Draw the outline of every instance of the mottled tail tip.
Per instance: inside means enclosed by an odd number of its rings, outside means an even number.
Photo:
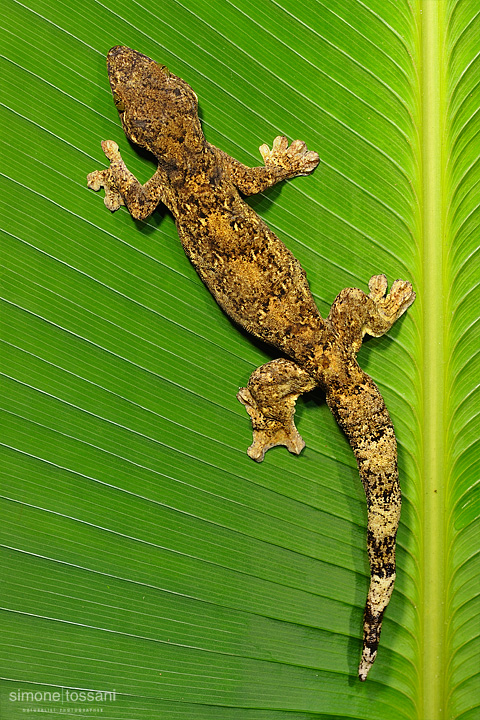
[[[361,659],[358,670],[358,676],[360,681],[364,682],[367,678],[369,672],[375,660],[377,654],[377,650],[373,651],[368,647],[364,647],[363,650]]]

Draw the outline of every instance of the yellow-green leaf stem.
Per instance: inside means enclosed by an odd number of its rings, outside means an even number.
[[[445,596],[445,445],[444,422],[445,357],[445,306],[446,294],[444,270],[445,234],[445,70],[445,0],[427,0],[420,4],[422,51],[421,89],[423,97],[422,107],[423,219],[423,295],[421,299],[423,315],[423,438],[424,445],[423,466],[423,550],[422,607],[421,614],[423,623],[420,716],[428,720],[438,720],[445,717]]]

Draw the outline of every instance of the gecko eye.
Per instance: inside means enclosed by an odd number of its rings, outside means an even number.
[[[160,71],[166,75],[168,77],[170,77],[170,73],[167,66],[163,65],[159,65],[159,67]]]
[[[123,100],[120,95],[116,92],[113,92],[113,100],[116,108],[118,112],[124,112],[125,108],[125,105]]]

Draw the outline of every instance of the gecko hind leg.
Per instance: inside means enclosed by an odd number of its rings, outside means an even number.
[[[290,452],[299,454],[305,445],[294,424],[295,403],[299,395],[316,387],[317,383],[310,375],[293,361],[285,359],[276,359],[260,367],[252,373],[246,388],[240,388],[237,398],[246,408],[252,420],[253,432],[253,442],[247,451],[248,455],[258,462],[262,461],[267,450],[278,445],[285,445]]]
[[[415,301],[415,294],[410,282],[399,280],[394,281],[387,295],[387,279],[385,275],[378,275],[370,278],[369,285],[370,292],[367,296],[362,290],[355,288],[347,288],[341,291],[332,305],[328,319],[342,338],[345,345],[350,348],[356,353],[360,349],[365,333],[377,338],[389,331],[393,324],[407,309]]]
[[[369,287],[370,293],[367,299],[373,302],[376,310],[372,313],[370,310],[370,321],[365,324],[364,331],[374,336],[378,336],[389,330],[393,324],[410,306],[414,301],[416,297],[410,282],[401,280],[395,280],[391,286],[389,294],[387,294],[387,277],[383,275],[372,276],[369,281]],[[369,327],[371,322],[374,327]]]

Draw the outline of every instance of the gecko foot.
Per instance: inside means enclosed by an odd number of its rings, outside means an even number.
[[[391,324],[403,314],[414,301],[416,296],[414,291],[410,282],[401,280],[395,280],[391,287],[390,291],[386,296],[387,284],[387,279],[385,275],[371,276],[369,283],[370,294],[369,297],[374,301],[381,316]]]
[[[253,442],[247,451],[248,455],[258,462],[262,461],[267,450],[278,445],[285,445],[290,452],[298,455],[306,445],[294,425],[295,405],[299,395],[313,389],[317,383],[307,372],[294,362],[285,358],[281,358],[271,361],[256,369],[251,375],[246,388],[240,388],[236,398],[245,406],[251,418],[253,430]]]
[[[102,148],[106,156],[110,161],[110,167],[100,171],[94,171],[87,176],[87,184],[90,189],[98,192],[103,186],[105,190],[104,205],[113,212],[117,210],[125,204],[115,182],[115,178],[126,169],[120,154],[117,144],[113,141],[102,141]]]
[[[253,442],[247,450],[249,457],[258,462],[263,461],[265,452],[271,448],[280,445],[284,445],[291,453],[299,454],[306,445],[295,426],[292,418],[283,423],[279,420],[272,417],[266,417],[258,407],[248,388],[240,388],[237,398],[245,407],[252,420],[253,432]],[[293,418],[293,411],[291,415]]]
[[[278,136],[274,139],[271,151],[266,143],[261,145],[259,149],[264,161],[265,167],[279,167],[286,171],[288,177],[293,177],[310,174],[317,166],[319,162],[319,157],[318,153],[308,150],[306,145],[303,141],[294,140],[289,147],[287,138],[284,136]]]

